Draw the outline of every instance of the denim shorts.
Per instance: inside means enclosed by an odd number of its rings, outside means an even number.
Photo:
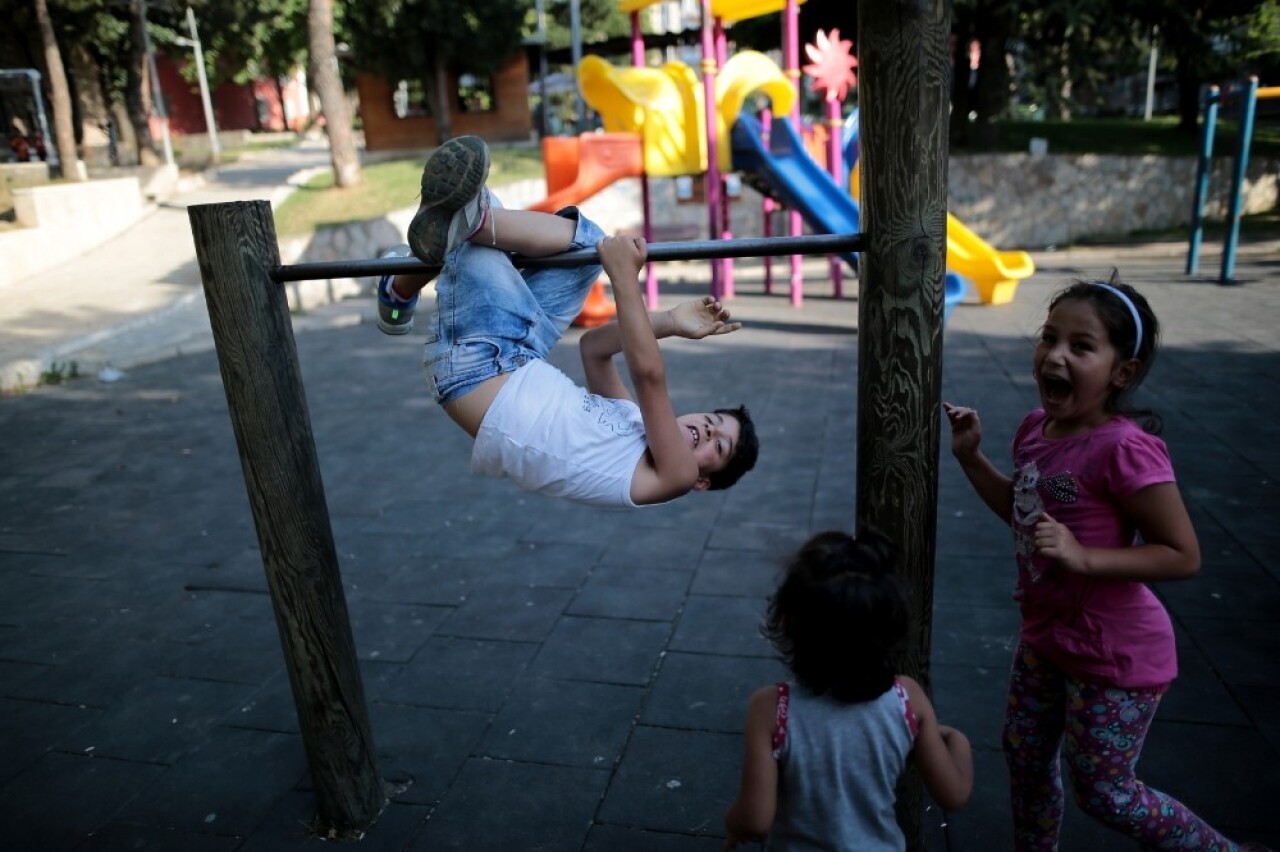
[[[591,286],[603,272],[599,263],[570,267],[551,267],[517,270],[506,251],[464,242],[451,252],[435,285],[437,300],[426,338],[424,361],[426,380],[437,403],[443,405],[460,398],[488,379],[514,371],[531,360],[544,358],[581,311]],[[576,221],[575,235],[565,251],[594,247],[605,235],[599,226],[582,216],[576,207],[566,207],[555,215]]]

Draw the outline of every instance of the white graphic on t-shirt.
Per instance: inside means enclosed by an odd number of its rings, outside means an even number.
[[[1015,536],[1015,556],[1020,567],[1027,571],[1032,583],[1040,583],[1043,573],[1036,565],[1033,558],[1035,553],[1034,526],[1044,512],[1044,504],[1037,490],[1040,477],[1040,472],[1035,462],[1029,462],[1016,471],[1014,483],[1013,518],[1013,528]]]
[[[582,399],[582,410],[587,413],[596,415],[597,424],[619,436],[629,436],[639,431],[639,424],[630,416],[630,408],[621,401],[600,396],[596,394],[586,393]]]

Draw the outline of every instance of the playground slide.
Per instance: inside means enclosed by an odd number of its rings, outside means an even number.
[[[964,277],[972,286],[981,301],[986,304],[1006,304],[1014,298],[1018,281],[1034,273],[1034,263],[1025,251],[999,251],[982,239],[952,215],[947,215],[947,270]],[[856,166],[858,153],[858,111],[854,110],[843,127],[844,161],[847,171],[851,195],[857,197],[859,171]]]
[[[643,160],[640,135],[632,133],[590,133],[575,137],[545,137],[542,142],[548,194],[546,198],[530,205],[527,209],[540,212],[553,213],[567,206],[580,204],[619,179],[642,176]],[[595,282],[587,297],[582,310],[572,323],[577,326],[590,328],[610,321],[616,314],[616,306],[604,293],[604,279]]]
[[[859,210],[847,191],[838,186],[833,178],[807,154],[802,141],[790,122],[784,118],[775,118],[771,123],[769,144],[764,143],[762,123],[752,115],[741,114],[732,129],[733,168],[756,176],[787,205],[800,212],[814,232],[834,234],[859,232]],[[842,258],[856,271],[856,261],[853,253],[843,253]]]
[[[760,94],[767,96],[772,113],[777,116],[790,115],[797,96],[792,83],[772,59],[765,54],[754,51],[740,51],[729,58],[715,80],[718,155],[717,164],[722,173],[733,170],[732,129],[748,100]]]
[[[543,212],[554,212],[564,207],[581,203],[620,179],[642,176],[644,167],[640,136],[632,133],[590,133],[575,137],[547,137],[542,141],[549,196],[531,206],[527,209]]]
[[[734,126],[733,135],[734,168],[757,175],[787,204],[800,211],[811,228],[820,233],[851,233],[859,231],[860,211],[850,194],[809,156],[799,136],[787,119],[773,119],[769,146],[763,142],[760,121],[745,113]],[[970,274],[988,275],[995,266],[982,260],[988,255],[1020,255],[1025,253],[997,253],[950,216],[948,220],[948,270],[944,282],[944,319],[965,296]],[[959,253],[953,246],[953,228],[972,237],[965,244],[965,267],[958,269],[952,266],[952,258]],[[856,270],[854,253],[841,256]],[[1015,273],[1019,271],[1002,267],[1005,272]],[[1008,290],[1008,298],[1012,299],[1012,289]],[[982,285],[974,282],[980,293]]]
[[[693,70],[683,63],[670,62],[659,68],[617,68],[595,55],[587,55],[579,63],[578,76],[584,99],[600,115],[606,132],[635,134],[643,142],[641,150],[644,170],[651,176],[662,177],[699,174],[706,170],[706,131],[703,121],[701,84]]]
[[[947,223],[947,265],[949,269],[963,276],[973,284],[981,301],[985,304],[1007,304],[1013,300],[1018,282],[1034,273],[1034,263],[1029,255],[1022,251],[999,251],[983,240],[948,212]]]

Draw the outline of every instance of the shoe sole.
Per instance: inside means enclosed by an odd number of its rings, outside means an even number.
[[[379,317],[377,321],[377,326],[381,332],[388,335],[397,336],[403,335],[408,333],[412,330],[413,324],[412,320],[407,323],[396,325],[387,324]]]
[[[448,233],[454,213],[483,189],[491,163],[487,146],[479,137],[465,136],[449,140],[432,155],[425,166],[421,182],[422,196],[419,209],[411,221],[407,235],[410,249],[419,260],[431,265],[441,266],[448,247]]]

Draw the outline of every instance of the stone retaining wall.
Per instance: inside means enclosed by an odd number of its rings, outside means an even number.
[[[40,185],[13,189],[12,194],[16,220],[22,227],[0,233],[0,287],[47,269],[50,265],[99,245],[132,225],[147,210],[137,177],[126,177],[107,180]]]
[[[1195,186],[1196,157],[998,154],[994,155],[955,155],[949,162],[949,202],[951,212],[985,240],[1003,249],[1031,249],[1068,244],[1088,237],[1111,236],[1189,226]],[[1243,213],[1264,213],[1277,207],[1280,161],[1251,158],[1244,191]],[[1204,212],[1207,219],[1225,218],[1233,167],[1230,157],[1214,159]]]

